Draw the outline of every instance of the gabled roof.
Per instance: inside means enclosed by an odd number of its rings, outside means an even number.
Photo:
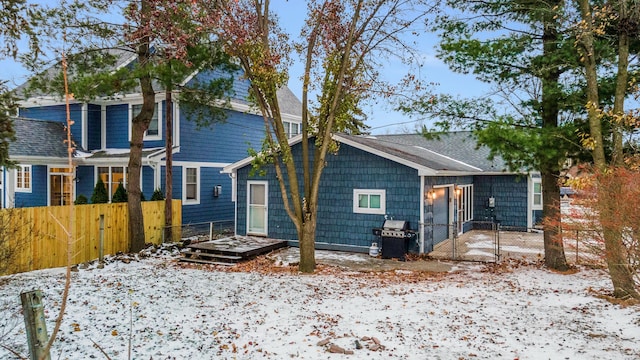
[[[361,140],[361,142],[367,142],[374,147],[396,149],[407,152],[419,158],[416,162],[436,170],[447,171],[465,171],[469,166],[476,171],[489,172],[506,172],[508,167],[505,162],[499,157],[489,160],[490,150],[487,146],[478,146],[477,141],[472,133],[464,131],[445,133],[432,139],[428,139],[420,134],[381,135],[368,137],[371,141]],[[352,136],[348,138],[363,138]],[[410,155],[406,159],[412,159]]]
[[[64,124],[59,122],[38,120],[17,117],[12,118],[16,136],[16,140],[9,145],[9,157],[14,160],[19,160],[51,158],[66,159],[68,153],[66,141],[67,137],[66,128]]]
[[[441,135],[438,139],[427,139],[419,134],[386,135],[372,136],[358,136],[342,134],[335,134],[333,139],[339,142],[418,170],[418,175],[431,176],[445,176],[508,173],[506,165],[500,158],[488,159],[490,153],[488,147],[478,147],[477,142],[471,132],[454,132]],[[232,174],[236,170],[251,163],[252,158],[248,157],[224,168],[223,172]],[[290,145],[294,145],[301,141],[301,135],[290,140]]]
[[[109,49],[104,49],[103,51],[114,57],[115,61],[111,68],[104,70],[114,71],[128,65],[136,58],[136,54],[129,49],[123,48],[111,48]],[[45,78],[52,78],[61,72],[61,62],[58,62],[45,70],[39,76]],[[20,97],[24,97],[27,89],[30,83],[30,79],[14,89],[15,94]],[[58,95],[56,94],[45,93],[38,89],[32,91],[29,95],[32,97],[50,97]],[[73,74],[69,74],[69,78],[73,78]]]
[[[277,95],[281,113],[292,116],[296,118],[300,118],[302,114],[302,105],[300,100],[293,94],[287,86],[281,88],[277,91]],[[135,52],[125,48],[114,48],[103,50],[115,57],[115,61],[111,68],[106,70],[114,71],[134,63],[137,59]],[[47,77],[52,77],[61,71],[59,62],[46,70],[42,76]],[[57,94],[44,93],[40,91],[35,91],[29,95],[33,98],[51,98],[57,96]],[[29,80],[14,89],[15,93],[20,97],[24,97],[25,92],[29,84]],[[155,80],[153,84],[154,89],[160,89],[163,87]],[[136,89],[131,91],[132,94],[142,93],[138,85]],[[248,105],[248,101],[242,99],[239,104]],[[193,74],[186,78],[191,79],[197,72],[196,70]],[[73,73],[68,76],[73,79]]]

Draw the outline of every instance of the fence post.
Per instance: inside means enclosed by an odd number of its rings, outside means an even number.
[[[212,220],[209,224],[210,224],[209,235],[209,241],[212,241],[213,239],[214,224]]]
[[[579,244],[579,230],[576,230],[576,265],[579,265],[579,252],[578,248]]]
[[[23,311],[29,351],[31,360],[50,360],[50,356],[49,352],[44,352],[48,339],[44,314],[44,309],[42,303],[42,293],[40,289],[27,292],[20,293]]]
[[[500,256],[501,258],[500,249],[500,233],[499,224],[494,221],[492,221],[492,227],[494,232],[495,244],[495,259],[496,263],[500,263]]]
[[[99,225],[99,263],[102,264],[104,263],[104,214],[100,214]]]

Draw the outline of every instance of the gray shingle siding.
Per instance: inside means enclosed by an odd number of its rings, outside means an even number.
[[[369,247],[376,238],[372,233],[372,228],[381,226],[385,215],[359,214],[353,212],[353,189],[382,189],[386,191],[386,214],[396,219],[409,220],[412,228],[417,230],[419,218],[420,196],[420,182],[416,170],[343,144],[341,144],[338,156],[329,155],[321,180],[316,238],[316,243],[336,244],[352,246]],[[268,225],[269,237],[293,240],[298,238],[294,225],[284,210],[282,199],[272,167],[268,168],[266,177],[248,176],[251,166],[246,166],[238,170],[237,205],[238,213],[237,232],[242,235],[246,234],[246,180],[269,180],[269,212]],[[294,157],[299,164],[299,144],[294,147]]]
[[[494,176],[474,176],[474,220],[479,221],[491,221],[492,216],[504,226],[527,227],[527,218],[528,192],[527,177],[520,175],[498,175]],[[495,199],[495,209],[493,215],[488,205],[488,200],[492,195]]]

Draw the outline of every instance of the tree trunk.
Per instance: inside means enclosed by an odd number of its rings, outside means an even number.
[[[313,273],[316,265],[315,258],[315,242],[316,220],[315,216],[307,216],[307,219],[305,220],[300,228],[299,235],[300,257],[299,270],[304,273]]]
[[[173,198],[172,189],[172,155],[173,139],[172,137],[173,125],[172,96],[170,88],[166,94],[166,115],[165,138],[165,157],[166,161],[165,166],[165,232],[164,237],[165,241],[172,241],[172,196]]]
[[[148,70],[150,63],[151,55],[149,41],[149,37],[144,37],[140,40],[137,50],[138,63],[142,70],[142,74],[139,79],[143,100],[142,107],[140,113],[134,116],[132,120],[130,147],[130,153],[128,169],[128,204],[129,218],[128,226],[129,230],[130,252],[137,252],[143,249],[145,244],[145,239],[142,208],[141,203],[141,175],[143,140],[145,131],[147,130],[153,116],[155,105],[155,92],[153,88],[150,74]],[[149,1],[143,0],[141,4],[141,9],[143,19],[148,18],[151,11],[151,5]]]
[[[609,274],[613,284],[614,290],[613,296],[617,298],[626,299],[631,298],[640,299],[640,295],[637,290],[633,277],[633,273],[626,255],[627,250],[622,240],[622,228],[625,224],[610,221],[615,218],[617,209],[616,201],[612,201],[612,197],[608,192],[615,191],[615,189],[607,188],[598,190],[598,202],[604,201],[600,199],[606,199],[606,206],[599,206],[601,219],[609,219],[600,222],[603,224],[603,234],[605,246],[605,256]]]
[[[140,177],[143,142],[143,137],[146,130],[145,124],[135,121],[132,125],[132,131],[130,147],[130,154],[128,166],[128,205],[129,217],[128,221],[130,245],[130,252],[137,252],[143,249],[145,244],[145,239],[141,201]]]
[[[599,103],[597,69],[594,44],[594,35],[592,14],[589,2],[589,0],[579,0],[579,4],[581,15],[585,25],[583,32],[579,36],[587,85],[587,104],[588,118],[590,133],[593,160],[596,167],[602,169],[606,162],[604,151],[603,137],[601,120],[598,113]]]
[[[560,271],[564,271],[568,270],[563,244],[562,235],[559,224],[554,221],[550,223],[546,223],[544,230],[544,239],[545,265],[549,268]],[[560,187],[558,183],[559,172],[555,174],[549,171],[542,174],[542,192],[544,208],[543,212],[546,219],[560,219]]]
[[[615,93],[613,108],[614,120],[612,126],[612,138],[613,142],[612,163],[615,167],[624,165],[622,130],[623,124],[620,123],[624,114],[624,104],[627,93],[628,84],[629,48],[630,44],[629,27],[634,21],[629,18],[629,10],[627,7],[627,0],[620,0],[619,5],[618,32],[618,62]],[[615,116],[620,116],[620,122],[616,120]]]
[[[542,180],[543,209],[544,231],[545,265],[549,268],[565,272],[568,268],[566,261],[560,230],[555,221],[561,221],[560,210],[560,194],[558,181],[559,175],[559,166],[557,158],[542,160],[540,168]],[[554,148],[553,139],[548,135],[558,129],[558,123],[559,109],[558,104],[559,82],[561,71],[558,64],[558,48],[559,38],[557,28],[558,24],[552,10],[544,17],[543,42],[543,53],[550,62],[541,77],[542,83],[542,115],[543,137],[548,143],[544,145],[545,149]],[[561,5],[560,0],[548,5],[552,8]]]
[[[580,38],[584,54],[584,65],[587,84],[588,115],[590,130],[590,135],[593,142],[593,149],[592,153],[594,165],[597,171],[604,171],[608,165],[604,153],[604,136],[602,130],[601,118],[596,111],[600,106],[599,102],[597,72],[594,44],[593,45],[594,30],[592,24],[592,10],[588,0],[580,0],[579,5],[582,18],[586,25],[584,32]],[[600,212],[605,248],[605,255],[608,268],[614,289],[614,296],[620,298],[626,298],[633,297],[639,300],[640,294],[636,291],[632,273],[627,259],[621,231],[606,223],[607,216],[613,216]],[[626,92],[626,80],[628,61],[628,39],[624,36],[620,36],[618,64],[618,76],[614,104],[614,114],[623,113],[624,105],[624,99]],[[622,163],[622,150],[621,137],[616,136],[618,124],[612,124],[614,145],[614,165],[618,162]],[[607,193],[598,191],[598,202],[608,197]],[[606,207],[606,211],[614,212],[616,210]]]

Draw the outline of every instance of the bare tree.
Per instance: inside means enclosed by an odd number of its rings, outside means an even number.
[[[269,0],[240,0],[228,3],[219,24],[214,27],[219,30],[216,34],[226,46],[226,51],[237,58],[250,82],[252,99],[262,114],[267,131],[262,151],[257,157],[257,163],[266,162],[274,166],[285,210],[296,227],[300,244],[300,260],[299,269],[303,272],[313,272],[315,268],[315,240],[319,187],[323,170],[327,161],[327,154],[337,151],[337,145],[331,137],[336,132],[360,133],[364,127],[361,105],[370,97],[393,93],[396,89],[381,81],[380,70],[383,63],[392,56],[404,56],[405,60],[412,58],[412,48],[402,38],[431,8],[425,1],[387,0],[309,1],[306,26],[302,33],[303,41],[295,46],[304,60],[302,103],[302,159],[300,164],[294,163],[278,100],[278,89],[286,84],[288,77],[289,54],[291,47],[287,37],[277,25],[277,19],[270,12]]]

